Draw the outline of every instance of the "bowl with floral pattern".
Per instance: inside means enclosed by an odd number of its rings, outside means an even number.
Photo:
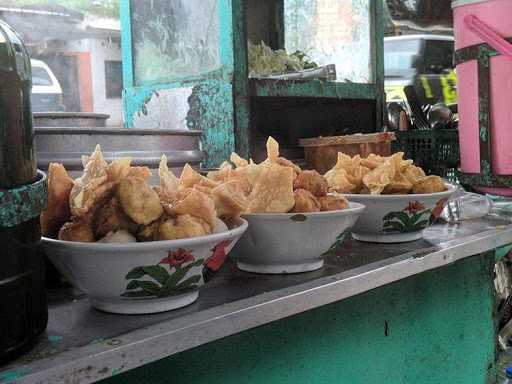
[[[228,254],[248,227],[247,221],[240,219],[229,229],[220,221],[213,234],[188,239],[130,243],[82,243],[43,238],[43,246],[47,255],[66,278],[75,286],[88,295],[92,306],[102,311],[123,314],[145,314],[162,312],[179,308],[193,303],[198,297],[199,289],[213,277],[223,264]]]
[[[314,271],[323,267],[325,257],[333,253],[341,244],[365,208],[362,204],[350,202],[348,207],[342,210],[302,213],[264,213],[244,214],[243,218],[249,222],[249,228],[240,241],[233,253],[239,269],[247,272],[267,274],[287,274]]]
[[[417,240],[423,238],[423,232],[441,213],[455,189],[452,185],[448,185],[447,191],[426,194],[382,195],[356,194],[344,194],[347,200],[364,204],[366,208],[355,225],[352,229],[352,237],[360,241],[382,243],[397,243]]]

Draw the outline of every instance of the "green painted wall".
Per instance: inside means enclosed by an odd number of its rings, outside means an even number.
[[[233,384],[246,383],[285,384],[317,383],[442,384],[463,384],[492,383],[495,375],[493,305],[493,278],[494,253],[466,259],[444,268],[421,274],[358,296],[208,344],[104,381],[105,384],[151,383],[156,384],[183,383]]]

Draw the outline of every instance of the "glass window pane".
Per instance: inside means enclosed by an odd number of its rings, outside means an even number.
[[[117,127],[123,126],[122,102],[120,88],[121,64],[121,31],[119,15],[119,0],[0,0],[0,18],[9,24],[22,37],[31,59],[33,87],[31,95],[32,109],[35,113],[64,113],[72,121],[78,113],[97,114],[95,119],[86,120],[91,124],[102,125],[105,121],[103,115],[108,115],[106,126]],[[0,34],[0,68],[5,51],[4,37]],[[53,114],[43,119],[59,118],[51,122],[61,122],[64,117]],[[42,121],[37,114],[34,120],[36,127]],[[116,63],[113,69],[109,63]]]
[[[135,81],[138,85],[152,83],[165,82],[199,76],[214,71],[220,67],[219,39],[220,34],[218,5],[216,0],[158,0],[146,1],[132,0],[130,4],[132,16],[132,29]]]
[[[368,83],[372,81],[371,76],[370,13],[369,0],[284,0],[285,36],[285,45],[288,52],[303,51],[314,61],[320,65],[336,64],[337,81],[346,82]]]

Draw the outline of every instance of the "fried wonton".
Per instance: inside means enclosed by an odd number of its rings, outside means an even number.
[[[147,180],[152,176],[152,172],[151,171],[148,167],[144,166],[139,166],[133,167],[133,165],[130,169],[128,176],[133,176],[141,178],[145,180]]]
[[[371,170],[376,169],[377,167],[385,162],[386,158],[375,154],[369,154],[366,158],[362,158],[360,164],[365,167]]]
[[[132,157],[124,157],[117,159],[113,160],[106,168],[106,172],[108,177],[108,180],[114,182],[118,182],[122,180],[129,175],[131,170],[131,166]]]
[[[215,208],[215,204],[212,198],[195,188],[188,188],[188,189],[180,191],[176,199],[172,201],[163,202],[164,209],[169,215],[174,216],[188,214],[202,219],[212,227],[215,225],[217,214]]]
[[[96,240],[94,236],[91,223],[89,218],[85,217],[80,219],[76,219],[73,221],[65,223],[60,230],[58,235],[58,239],[63,241],[84,242],[93,242]]]
[[[94,212],[92,224],[93,232],[96,238],[102,238],[110,232],[115,232],[121,230],[127,230],[132,233],[136,233],[138,226],[123,210],[117,198],[114,197],[101,206]]]
[[[395,179],[397,173],[400,169],[403,153],[397,153],[389,158],[383,163],[368,173],[363,177],[363,184],[367,187],[371,194],[381,194],[388,185],[392,183]]]
[[[294,207],[295,203],[293,191],[294,170],[288,167],[284,167],[274,163],[268,163],[261,166],[249,197],[250,202],[246,213],[284,213],[289,211]]]
[[[136,224],[148,224],[157,219],[162,215],[163,211],[159,196],[147,183],[145,180],[137,177],[130,176],[121,181],[119,184],[117,192],[117,196],[124,211]]]
[[[419,167],[418,167],[411,164],[402,169],[402,173],[407,179],[411,184],[415,184],[418,181],[426,176],[424,171]]]
[[[70,219],[70,213],[69,196],[74,184],[73,180],[69,176],[63,165],[58,163],[50,163],[48,171],[48,197],[46,210],[41,215],[41,229],[43,236],[55,237],[64,223]]]
[[[110,181],[107,172],[108,163],[104,160],[99,144],[93,154],[89,157],[84,156],[83,161],[85,164],[84,174],[79,178],[74,181],[74,185],[70,193],[70,210],[73,217],[83,217],[102,201],[106,200],[113,191],[116,181]]]
[[[180,184],[180,180],[173,173],[169,171],[167,163],[167,157],[163,154],[159,166],[159,174],[161,191],[163,195],[170,197],[174,196],[177,192],[179,188]]]
[[[190,238],[206,235],[212,233],[212,227],[207,222],[200,218],[187,214],[177,216],[176,218],[167,219],[161,222],[158,229],[158,240],[170,240]]]
[[[440,192],[447,190],[447,187],[442,178],[438,176],[427,176],[423,178],[414,183],[412,189],[412,193],[417,194],[424,194]]]
[[[230,160],[235,166],[237,168],[243,167],[248,165],[249,163],[248,161],[244,159],[234,152],[233,152],[230,157]],[[221,167],[222,169],[222,164]]]
[[[218,183],[205,177],[201,175],[197,172],[188,164],[186,164],[183,169],[181,176],[179,180],[181,185],[185,188],[190,188],[196,185],[200,185],[212,189],[218,185]]]
[[[212,190],[212,194],[218,216],[222,217],[227,216],[236,217],[246,210],[249,204],[249,200],[240,184],[237,181],[233,180],[222,184],[216,187]]]
[[[321,211],[330,211],[341,210],[346,209],[349,205],[348,200],[340,194],[334,193],[329,194],[318,198],[321,207]]]
[[[309,190],[301,189],[296,189],[294,192],[295,205],[291,211],[291,212],[300,213],[315,212],[319,212],[321,208],[321,205],[319,201]]]
[[[327,180],[316,171],[312,170],[302,171],[298,174],[296,179],[294,181],[294,189],[302,189],[306,190],[310,192],[315,196],[323,196],[327,194],[328,188],[328,184]]]
[[[328,183],[328,189],[330,192],[347,193],[353,193],[357,191],[357,186],[353,184],[348,180],[348,176],[347,172],[343,169],[333,168],[324,175],[324,176]]]

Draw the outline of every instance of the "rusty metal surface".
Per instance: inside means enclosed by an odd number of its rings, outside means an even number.
[[[200,293],[199,301],[185,308],[161,314],[141,316],[125,316],[102,313],[90,308],[87,298],[63,290],[50,293],[50,319],[47,333],[33,352],[0,370],[0,382],[37,383],[90,383],[212,341],[368,291],[404,278],[453,263],[458,260],[503,246],[512,242],[512,222],[491,216],[485,218],[451,225],[436,225],[426,230],[424,240],[399,244],[373,244],[347,240],[333,256],[327,257],[325,268],[314,272],[283,276],[259,275],[238,271],[232,261]]]

